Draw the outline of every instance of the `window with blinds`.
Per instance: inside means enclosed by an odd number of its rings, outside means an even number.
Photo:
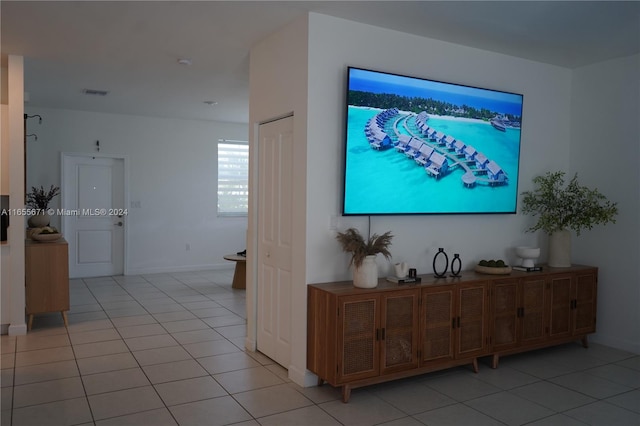
[[[218,155],[218,216],[246,216],[248,213],[248,171],[249,164],[248,159],[249,149],[248,142],[244,141],[223,140],[219,140],[217,153]]]

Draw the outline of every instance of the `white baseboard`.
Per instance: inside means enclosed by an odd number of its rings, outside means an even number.
[[[316,375],[312,373],[308,370],[300,370],[291,364],[288,369],[288,376],[292,381],[300,386],[305,387],[309,387],[316,386],[318,379]]]
[[[640,342],[635,342],[619,339],[613,338],[596,333],[596,334],[588,336],[589,342],[597,343],[614,348],[630,352],[636,354],[640,354]]]
[[[245,348],[250,351],[255,352],[257,349],[257,344],[256,340],[252,339],[248,338],[245,338]]]
[[[8,330],[8,334],[11,335],[26,335],[27,333],[27,327],[26,323],[22,323],[24,324],[9,325]]]
[[[234,270],[234,264],[228,263],[222,264],[207,264],[183,266],[139,268],[130,268],[125,273],[125,275],[145,275],[163,273],[182,272],[186,272],[208,270]]]

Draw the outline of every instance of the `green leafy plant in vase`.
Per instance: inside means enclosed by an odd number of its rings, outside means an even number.
[[[60,194],[60,188],[51,184],[51,187],[46,191],[42,185],[38,188],[32,187],[30,192],[26,194],[27,199],[26,204],[28,208],[37,210],[37,213],[30,217],[28,220],[29,227],[34,228],[41,228],[49,225],[50,219],[49,215],[47,212],[50,203],[54,197]]]
[[[521,193],[523,197],[521,211],[526,214],[537,216],[537,221],[527,232],[543,231],[550,236],[549,243],[549,266],[556,267],[566,267],[571,266],[570,254],[571,244],[570,230],[574,231],[577,236],[584,230],[600,224],[615,223],[615,218],[618,212],[617,203],[610,201],[596,189],[591,189],[579,184],[577,172],[565,186],[565,172],[548,172],[544,175],[533,178],[533,182],[536,186],[534,190]]]

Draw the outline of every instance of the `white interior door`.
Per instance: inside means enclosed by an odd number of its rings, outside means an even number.
[[[124,229],[126,224],[124,162],[122,158],[99,157],[75,155],[64,155],[63,160],[63,231],[69,244],[69,275],[73,278],[103,276],[124,274]]]
[[[258,292],[257,323],[257,349],[288,369],[291,356],[291,300],[292,282],[291,278],[292,206],[293,117],[288,117],[261,125],[259,129],[259,150],[258,253],[258,265],[257,288]]]

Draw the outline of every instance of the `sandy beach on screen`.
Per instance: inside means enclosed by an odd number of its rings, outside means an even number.
[[[457,121],[462,122],[469,122],[474,123],[491,124],[487,121],[485,121],[480,119],[468,118],[464,117],[444,116],[436,115],[432,114],[428,114],[430,118],[435,118],[445,120]]]
[[[456,121],[461,122],[480,123],[489,125],[490,123],[486,121],[479,119],[470,118],[438,115],[432,114],[428,114],[430,118],[434,118],[438,119]],[[384,111],[384,109],[375,107],[355,106],[351,105],[348,107],[355,108],[365,110]],[[405,115],[409,115],[414,114],[413,112],[400,110],[399,109],[399,113]]]

